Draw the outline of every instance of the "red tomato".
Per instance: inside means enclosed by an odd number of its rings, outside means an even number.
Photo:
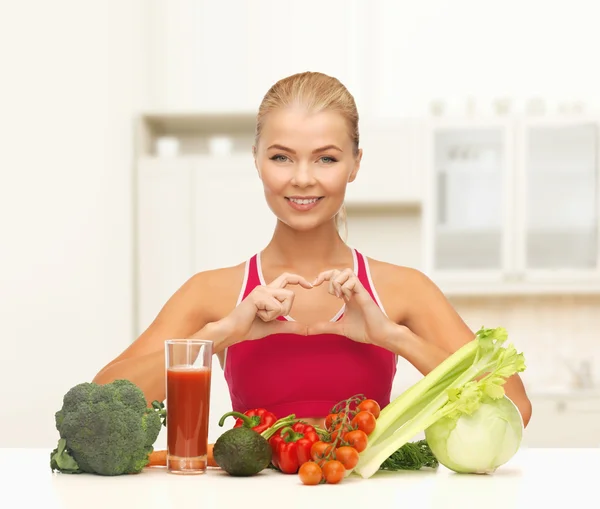
[[[334,421],[337,425],[342,422],[345,415],[345,414],[346,413],[343,412],[339,413],[332,413],[327,416],[325,420],[325,427],[328,431],[332,431],[333,425]]]
[[[318,485],[323,478],[323,473],[321,467],[317,464],[311,461],[302,464],[299,470],[299,476],[302,483],[306,485]]]
[[[328,460],[322,468],[323,475],[326,483],[331,484],[336,484],[340,482],[344,478],[345,474],[345,469],[343,465],[340,461],[336,460]]]
[[[353,447],[347,446],[343,446],[335,449],[335,458],[342,463],[346,470],[352,470],[357,464],[359,460],[359,454],[357,450]]]
[[[370,399],[366,399],[361,402],[357,407],[357,411],[367,411],[373,414],[376,419],[379,417],[381,409],[379,404],[374,400]]]
[[[367,446],[368,442],[368,438],[365,432],[361,430],[354,430],[345,434],[344,439],[350,446],[356,449],[359,453],[365,450]]]
[[[376,426],[376,419],[373,414],[367,411],[359,411],[354,417],[351,422],[352,427],[357,428],[365,432],[367,436],[372,433]]]
[[[332,445],[328,443],[322,441],[314,442],[311,448],[311,457],[316,463],[320,464],[324,463],[324,457],[331,451]]]

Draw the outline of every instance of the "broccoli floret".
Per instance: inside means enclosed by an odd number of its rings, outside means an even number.
[[[117,380],[104,386],[92,383],[82,383],[70,389],[63,398],[63,406],[55,415],[56,427],[60,435],[58,446],[51,454],[51,469],[66,473],[92,473],[111,476],[116,475],[138,473],[148,464],[148,456],[153,450],[153,445],[159,434],[165,412],[161,403],[153,402],[152,408],[148,408],[144,394],[139,387],[127,380]]]

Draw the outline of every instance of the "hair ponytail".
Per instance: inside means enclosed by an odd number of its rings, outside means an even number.
[[[335,221],[338,232],[343,241],[347,242],[348,231],[347,222],[347,210],[344,204],[341,208],[335,217]]]

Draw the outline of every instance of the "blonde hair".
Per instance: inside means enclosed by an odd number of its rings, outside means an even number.
[[[282,79],[273,85],[266,93],[260,105],[257,117],[255,137],[255,143],[257,144],[261,134],[266,115],[273,110],[293,106],[300,106],[311,112],[318,112],[326,110],[336,112],[342,115],[347,122],[351,139],[353,144],[354,154],[358,156],[359,144],[359,132],[358,125],[359,117],[354,98],[347,89],[338,79],[319,72],[302,72]],[[343,239],[346,240],[347,234],[347,214],[344,204],[335,217],[336,226]]]

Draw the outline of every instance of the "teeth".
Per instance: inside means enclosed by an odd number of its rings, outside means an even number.
[[[295,203],[297,204],[301,204],[305,205],[314,203],[318,200],[317,198],[311,199],[293,199],[291,198],[290,200]]]

